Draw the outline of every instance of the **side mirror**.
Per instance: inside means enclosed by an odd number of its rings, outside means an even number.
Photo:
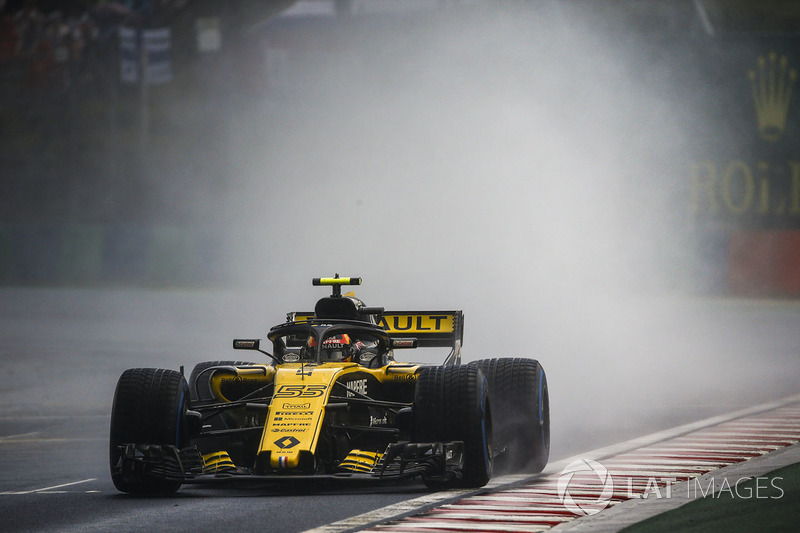
[[[233,349],[238,350],[250,350],[257,351],[269,357],[275,361],[279,362],[276,357],[260,348],[260,339],[233,339]]]
[[[253,350],[260,351],[260,339],[233,339],[233,349],[242,350]]]

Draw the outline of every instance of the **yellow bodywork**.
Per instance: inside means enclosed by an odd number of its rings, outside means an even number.
[[[347,456],[339,465],[339,467],[345,469],[360,473],[369,473],[375,468],[379,460],[383,457],[382,453],[372,451],[352,450]]]
[[[352,363],[336,364],[331,363],[315,367],[309,365],[293,364],[282,365],[275,374],[275,387],[266,425],[259,447],[258,454],[269,454],[271,468],[290,469],[298,466],[301,451],[314,451],[319,435],[319,429],[324,418],[326,404],[336,377],[348,368],[359,366]]]
[[[223,401],[231,401],[231,399],[227,398],[223,389],[238,383],[249,384],[255,386],[265,386],[272,382],[275,371],[275,367],[268,365],[255,365],[248,367],[241,367],[235,368],[235,373],[231,373],[231,371],[217,370],[212,377],[210,383],[210,387],[213,395],[217,398]]]
[[[246,383],[251,386],[266,386],[274,382],[273,393],[257,454],[262,457],[267,456],[271,468],[279,470],[292,469],[298,467],[302,452],[315,452],[326,410],[335,382],[340,378],[351,373],[369,374],[382,383],[392,383],[415,381],[418,365],[393,362],[386,366],[376,369],[370,369],[355,363],[328,363],[316,365],[296,363],[287,363],[279,366],[263,365],[216,371],[210,382],[212,392],[220,401],[231,401],[225,395],[226,388],[238,383]],[[343,468],[359,471],[370,468],[378,461],[380,453],[353,450],[343,464]],[[213,454],[204,457],[207,472],[218,472],[228,466],[230,459],[225,452],[224,457]],[[347,391],[339,390],[334,396],[343,396]]]
[[[328,363],[320,365],[304,365],[291,363],[282,365],[275,374],[275,387],[266,424],[259,447],[258,454],[269,454],[269,466],[279,470],[297,468],[302,452],[315,452],[327,405],[335,382],[342,376],[356,372],[372,374],[377,380],[383,382],[416,379],[416,365],[392,365],[379,369],[369,369],[354,363]]]
[[[219,451],[203,455],[203,474],[219,474],[231,472],[237,470],[235,465],[226,451]]]
[[[413,334],[417,335],[434,334],[452,334],[455,330],[458,313],[446,311],[435,313],[422,312],[418,313],[385,313],[380,317],[378,324],[391,335],[408,335]],[[295,312],[290,314],[294,321],[301,323],[314,319],[314,313],[306,312]]]

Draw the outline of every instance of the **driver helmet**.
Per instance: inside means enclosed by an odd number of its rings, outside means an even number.
[[[320,354],[321,362],[349,362],[352,360],[351,341],[350,336],[346,334],[342,334],[329,337],[322,342]],[[311,339],[312,347],[316,345],[316,341]]]

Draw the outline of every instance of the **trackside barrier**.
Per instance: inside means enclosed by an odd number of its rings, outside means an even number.
[[[729,291],[734,295],[749,296],[800,296],[800,230],[760,230],[758,231],[736,231],[731,234],[728,280]]]
[[[687,286],[696,293],[708,295],[724,295],[727,291],[726,278],[728,269],[730,238],[730,232],[727,228],[715,227],[702,227],[695,230],[693,246],[694,267],[689,274],[690,279],[685,280]]]
[[[14,279],[14,255],[12,251],[12,246],[13,236],[12,231],[9,227],[0,225],[0,284],[7,284]]]
[[[21,227],[12,237],[12,254],[16,259],[13,268],[13,275],[23,283],[41,283],[58,276],[59,258],[61,247],[59,230],[55,227]]]
[[[222,232],[212,227],[153,226],[142,225],[54,225],[23,226],[19,225],[0,225],[0,285],[58,285],[81,286],[85,285],[182,286],[225,282],[227,278],[222,247],[226,241]]]
[[[148,230],[147,226],[131,225],[123,225],[106,228],[102,246],[102,281],[138,284],[145,282],[147,273],[148,249]]]
[[[68,226],[63,230],[61,243],[62,247],[60,258],[60,269],[61,277],[65,283],[72,284],[90,283],[94,280],[100,279],[102,272],[103,244],[105,228],[97,226]]]

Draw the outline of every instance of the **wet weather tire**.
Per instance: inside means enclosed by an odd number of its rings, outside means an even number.
[[[418,376],[414,405],[414,441],[419,442],[441,442],[464,441],[464,459],[461,479],[449,479],[424,478],[426,485],[432,488],[461,487],[480,487],[488,482],[492,474],[492,423],[487,380],[477,367],[459,366],[425,367],[421,370]]]
[[[487,378],[492,399],[492,411],[494,427],[494,445],[497,461],[497,469],[503,473],[523,471],[540,472],[546,465],[549,457],[550,435],[549,398],[546,376],[542,367],[536,360],[521,358],[498,358],[475,361],[468,364],[481,369]]]
[[[188,386],[182,374],[174,370],[139,368],[126,370],[118,380],[112,409],[110,429],[109,454],[112,481],[117,489],[123,492],[138,494],[166,494],[176,492],[181,485],[181,481],[138,474],[124,473],[121,468],[121,444],[142,444],[166,446],[173,446],[178,450],[188,443],[186,416],[189,395]]]

